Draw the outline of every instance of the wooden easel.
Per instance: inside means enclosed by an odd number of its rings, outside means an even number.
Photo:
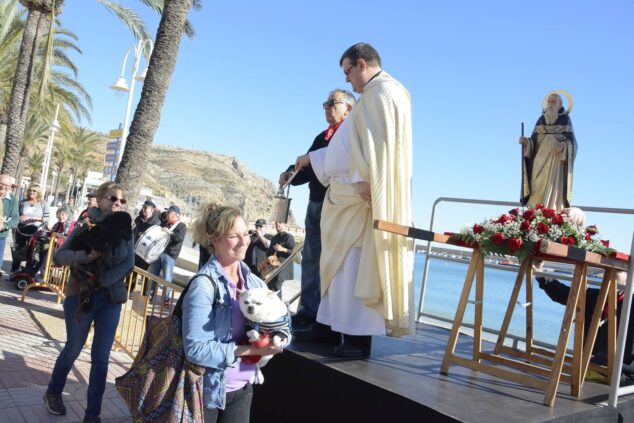
[[[447,375],[451,364],[458,365],[535,388],[544,391],[544,405],[553,406],[559,383],[563,381],[571,385],[571,395],[579,397],[590,362],[591,354],[597,334],[602,313],[607,300],[608,308],[608,367],[591,365],[611,375],[616,342],[616,270],[627,270],[627,262],[611,259],[576,248],[550,242],[541,242],[539,251],[522,261],[494,350],[490,352],[483,351],[481,342],[484,281],[484,259],[478,248],[473,250],[440,372]],[[533,346],[532,279],[532,265],[535,259],[574,264],[574,274],[562,322],[558,341],[555,352]],[[525,351],[505,346],[504,342],[521,287],[526,284],[526,316]],[[475,313],[472,357],[468,358],[456,356],[455,349],[474,278],[476,282],[475,297]],[[584,340],[584,323],[588,266],[603,268],[604,275],[586,339]],[[450,243],[449,236],[375,220],[375,228],[430,241]],[[567,355],[567,346],[573,323],[575,328],[572,355]]]

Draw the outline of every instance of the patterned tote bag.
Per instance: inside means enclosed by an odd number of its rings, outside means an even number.
[[[151,316],[147,317],[145,334],[138,353],[129,371],[115,380],[117,390],[127,404],[134,422],[157,422],[178,423],[183,422],[194,423],[203,422],[203,396],[202,377],[206,368],[190,362],[186,359],[183,348],[181,328],[182,302],[192,280],[199,276],[206,276],[212,283],[217,296],[216,284],[208,275],[194,275],[181,295],[172,314],[165,318]]]

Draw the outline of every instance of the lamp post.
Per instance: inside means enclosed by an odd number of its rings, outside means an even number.
[[[55,134],[60,128],[58,120],[59,106],[58,102],[56,109],[55,115],[49,129],[50,132],[46,147],[44,160],[42,166],[42,171],[40,179],[40,186],[42,191],[45,196],[46,192],[46,187],[48,176],[48,174],[52,152]]]
[[[122,157],[128,134],[128,125],[134,91],[135,81],[142,82],[145,78],[147,71],[147,66],[139,75],[138,73],[140,59],[146,44],[149,44],[149,51],[148,56],[152,54],[153,44],[152,40],[148,39],[141,39],[136,46],[131,46],[126,52],[124,57],[120,75],[116,82],[109,88],[121,92],[129,92],[122,130],[121,141],[119,149],[119,153],[116,162],[116,168],[118,169]],[[134,55],[131,80],[129,88],[124,75],[128,56],[132,51]]]

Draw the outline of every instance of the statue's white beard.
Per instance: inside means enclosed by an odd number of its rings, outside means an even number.
[[[558,117],[558,109],[554,106],[548,106],[545,112],[544,111],[544,116],[546,124],[550,125],[555,123],[557,121]]]

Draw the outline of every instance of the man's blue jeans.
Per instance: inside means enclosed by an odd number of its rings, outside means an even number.
[[[91,351],[91,365],[87,395],[87,401],[86,416],[100,416],[103,396],[106,384],[108,369],[109,358],[119,320],[122,305],[111,303],[107,292],[101,291],[94,291],[91,295],[91,305],[88,312],[78,312],[79,300],[79,295],[73,295],[66,298],[63,305],[67,336],[67,341],[56,361],[47,392],[54,394],[61,394],[64,388],[69,373],[75,361],[81,352],[87,338],[91,324],[94,322],[94,333]]]
[[[321,299],[320,280],[320,272],[321,238],[320,221],[323,202],[309,201],[306,214],[305,223],[305,237],[301,265],[301,285],[300,308],[298,313],[315,320]]]
[[[160,257],[156,261],[152,263],[148,269],[149,273],[150,273],[160,277],[162,273],[162,278],[169,282],[172,282],[173,274],[173,270],[176,263],[176,259],[164,253],[159,256]],[[171,293],[171,289],[165,287],[163,297],[164,301],[168,301],[169,297]],[[157,283],[153,281],[150,291],[150,298],[153,298]]]
[[[0,238],[0,268],[2,267],[4,259],[4,254],[7,238],[8,237],[3,237],[5,238]]]

